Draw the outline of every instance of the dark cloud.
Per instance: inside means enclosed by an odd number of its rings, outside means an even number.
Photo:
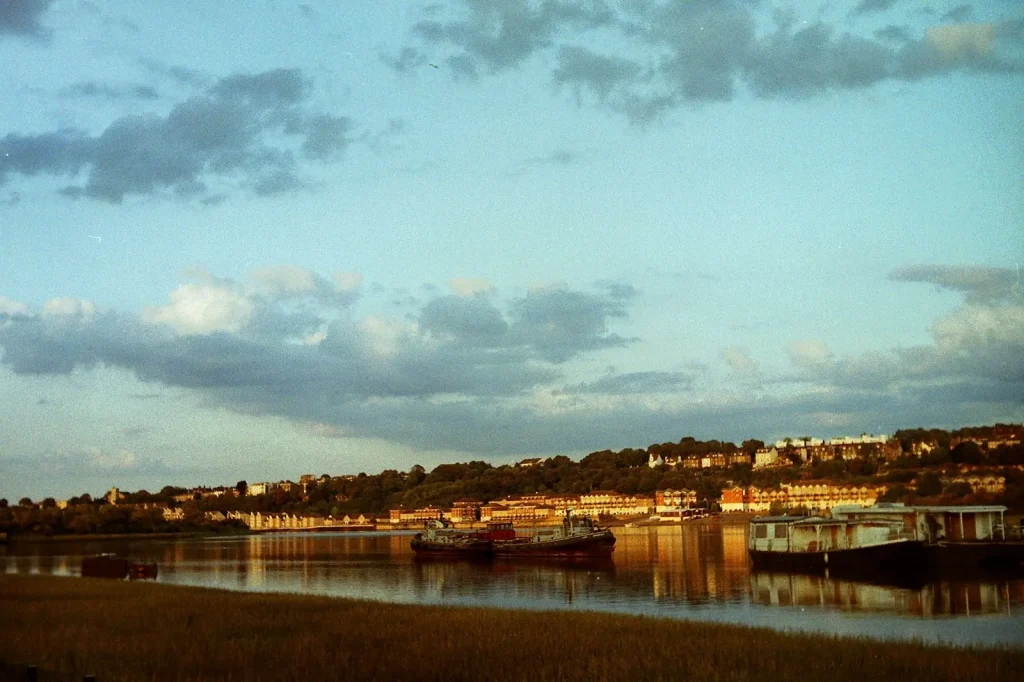
[[[54,0],[3,0],[0,4],[0,37],[7,35],[41,38],[47,36],[48,32],[41,23],[41,18],[48,10]]]
[[[619,299],[563,289],[550,288],[529,292],[525,298],[514,301],[512,307],[510,333],[514,339],[536,349],[544,359],[556,363],[564,362],[582,352],[625,345],[636,339],[629,339],[607,332],[607,323],[610,318],[626,318],[625,303]]]
[[[560,149],[545,155],[529,157],[523,161],[525,167],[540,166],[567,166],[573,164],[580,158],[580,154],[574,151],[565,149]]]
[[[196,95],[174,106],[167,115],[131,115],[116,120],[95,138],[79,130],[64,130],[36,135],[10,134],[0,140],[0,185],[15,175],[73,176],[85,172],[85,184],[64,189],[66,195],[119,203],[127,195],[150,195],[169,190],[181,198],[210,198],[209,182],[242,184],[259,196],[287,192],[305,186],[300,177],[301,160],[327,161],[342,153],[352,141],[347,134],[351,124],[347,118],[309,111],[306,102],[308,86],[297,69],[280,69],[252,75],[235,75],[223,78],[201,95]]]
[[[443,296],[432,300],[426,304],[420,314],[419,323],[424,330],[471,346],[496,347],[507,343],[509,326],[501,312],[484,297]]]
[[[589,393],[620,395],[631,395],[663,392],[676,393],[682,391],[687,391],[692,387],[695,377],[691,374],[680,372],[669,372],[647,371],[621,374],[612,374],[594,381],[581,383],[566,387],[564,392],[568,394]]]
[[[977,266],[915,265],[895,269],[889,275],[890,281],[930,283],[940,288],[962,293],[970,301],[989,301],[1024,296],[1024,284],[1021,271],[1008,268]]]
[[[889,25],[874,32],[875,37],[879,39],[895,43],[905,43],[911,40],[911,36],[906,27],[894,25]]]
[[[855,8],[851,12],[851,14],[866,14],[883,12],[892,8],[899,0],[861,0]]]
[[[552,61],[552,84],[571,93],[579,104],[591,103],[623,114],[635,123],[646,123],[685,103],[731,100],[742,87],[765,98],[803,98],[827,92],[859,89],[887,81],[910,81],[958,72],[991,73],[1021,73],[1024,69],[1021,20],[972,25],[960,24],[934,26],[915,36],[904,27],[891,25],[866,35],[842,31],[823,21],[797,23],[793,14],[777,13],[772,27],[766,29],[758,6],[736,0],[695,0],[669,3],[631,2],[616,6],[600,2],[565,4],[554,0],[543,3],[494,3],[481,0],[462,0],[453,19],[433,17],[417,24],[413,34],[434,52],[446,50],[445,62],[460,75],[494,74],[519,67],[538,54]],[[409,47],[391,66],[405,72],[425,59],[417,48]],[[894,0],[864,0],[855,13],[882,12],[894,6]],[[950,12],[949,21],[967,17],[964,5]]]
[[[939,20],[948,22],[959,23],[963,22],[970,18],[973,14],[973,7],[968,4],[962,4],[948,11],[941,16]]]
[[[112,100],[135,99],[157,99],[159,95],[155,88],[145,85],[136,85],[124,87],[119,87],[90,81],[76,84],[64,88],[59,92],[59,96],[69,98],[88,97]]]
[[[461,50],[463,55],[493,73],[516,66],[537,51],[551,46],[556,35],[565,29],[584,30],[612,23],[614,16],[605,3],[598,0],[575,2],[564,0],[549,0],[538,4],[519,2],[508,3],[489,0],[463,0],[464,13],[460,18],[448,21],[425,20],[417,23],[413,29],[426,43],[434,45],[450,44]]]

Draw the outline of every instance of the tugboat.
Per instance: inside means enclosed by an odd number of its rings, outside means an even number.
[[[472,531],[461,531],[450,528],[444,521],[438,521],[430,525],[422,532],[415,535],[410,544],[417,557],[428,558],[434,557],[441,558],[461,558],[476,559],[489,558],[492,554],[492,544],[488,534]]]
[[[899,571],[921,566],[926,556],[925,543],[917,539],[916,533],[888,520],[858,520],[836,519],[808,516],[776,516],[755,518],[751,521],[748,547],[750,556],[755,568],[818,571],[824,570],[871,573],[883,573],[890,570]]]
[[[517,535],[510,524],[492,524],[487,528],[492,538],[494,555],[502,557],[588,558],[610,557],[614,550],[616,540],[610,529],[595,526],[589,518],[579,518],[567,516],[560,527],[537,529],[525,535]]]

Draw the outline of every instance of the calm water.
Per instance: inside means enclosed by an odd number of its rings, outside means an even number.
[[[159,582],[251,591],[296,592],[410,603],[484,605],[523,609],[593,610],[889,638],[1024,646],[1024,579],[1009,580],[996,578],[966,582],[942,581],[911,589],[797,575],[753,572],[747,563],[746,526],[688,526],[617,529],[617,549],[611,561],[580,565],[552,562],[499,561],[481,564],[453,561],[416,561],[409,547],[409,536],[383,533],[282,534],[220,539],[22,543],[0,550],[0,563],[8,573],[78,574],[82,557],[108,551],[159,562]]]

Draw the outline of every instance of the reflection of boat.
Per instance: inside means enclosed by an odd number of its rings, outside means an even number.
[[[133,559],[120,557],[113,554],[102,554],[83,559],[81,570],[82,577],[94,577],[118,579],[155,579],[157,575],[157,564],[153,562],[145,562]]]
[[[750,594],[753,602],[763,606],[812,607],[854,612],[905,613],[928,617],[956,615],[984,615],[1007,614],[1011,604],[1006,582],[971,582],[938,581],[926,582],[911,589],[903,586],[837,579],[811,574],[792,574],[754,571],[750,577]]]
[[[511,523],[503,524],[489,524],[488,530],[493,546],[493,551],[496,556],[514,556],[572,558],[609,557],[614,550],[616,540],[610,529],[595,526],[589,518],[566,517],[561,527],[537,529],[525,535],[516,534]]]
[[[840,520],[817,517],[776,516],[756,518],[751,521],[748,550],[755,567],[783,569],[882,572],[891,569],[903,569],[922,565],[925,555],[924,544],[899,524],[884,520]]]

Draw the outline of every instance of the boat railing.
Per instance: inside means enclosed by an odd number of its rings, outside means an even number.
[[[900,528],[894,528],[890,530],[888,539],[892,541],[901,540],[917,540],[917,534],[914,529]]]

